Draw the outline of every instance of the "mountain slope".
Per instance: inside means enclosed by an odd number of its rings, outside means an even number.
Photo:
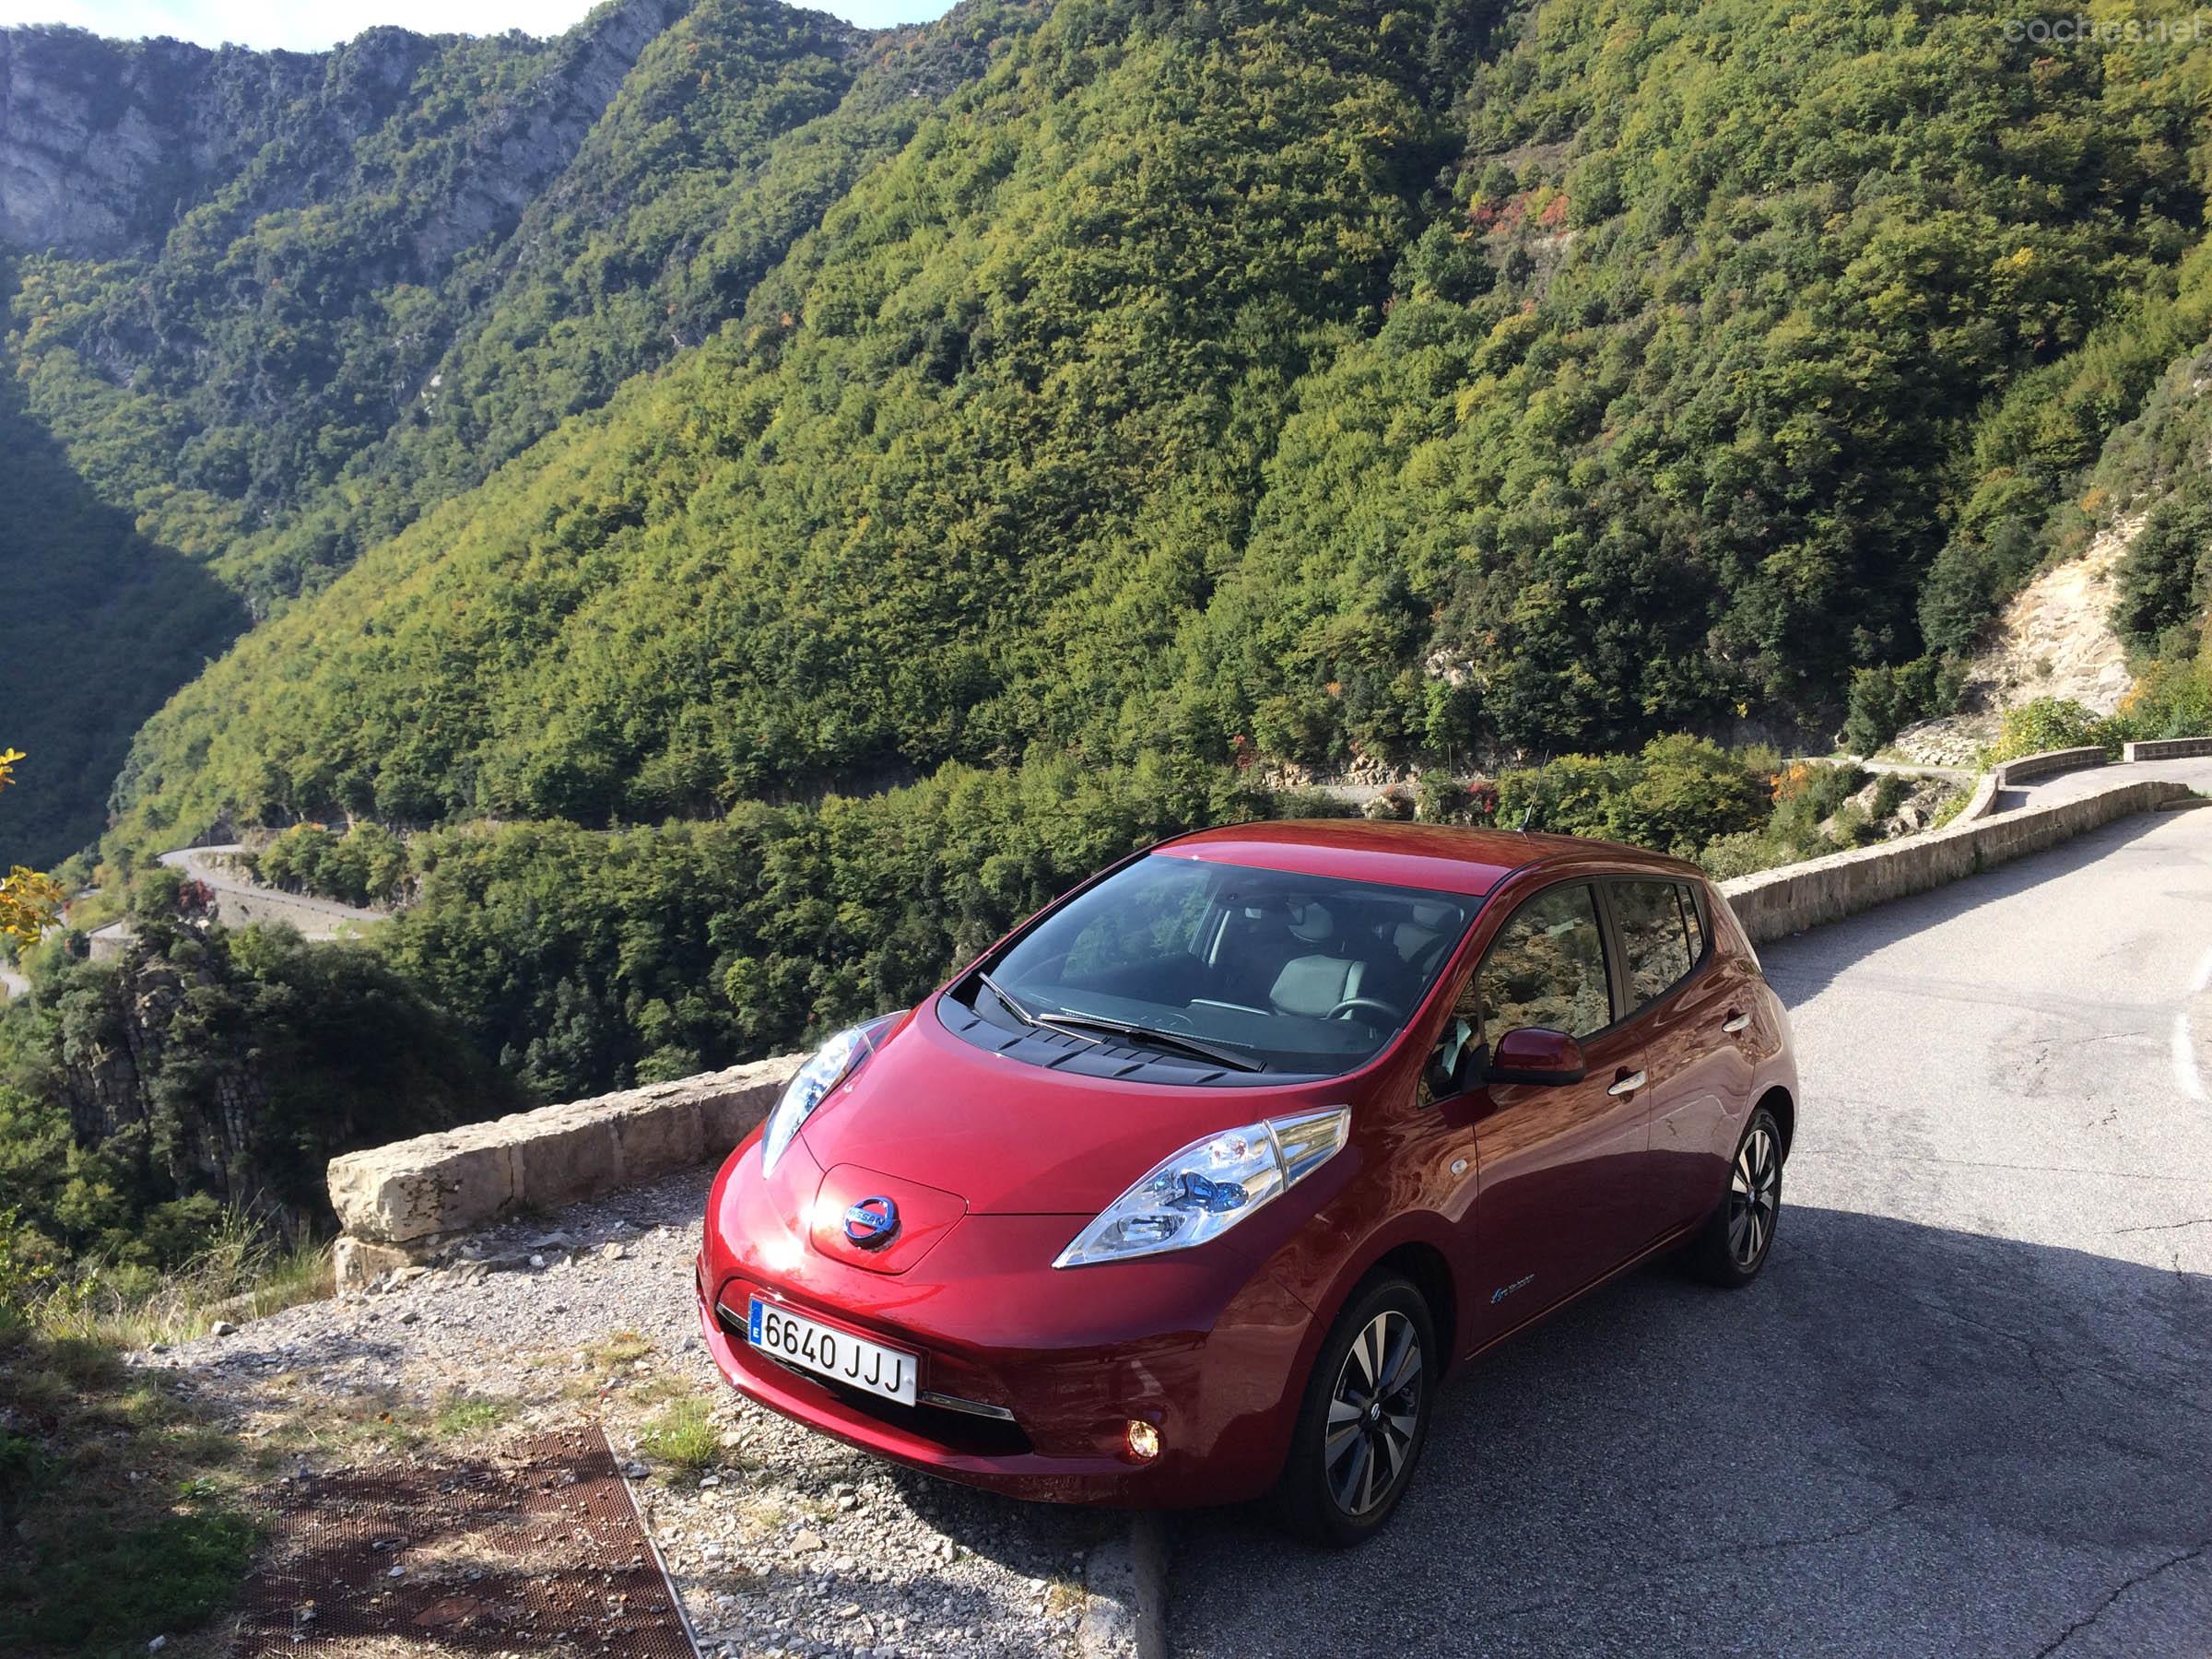
[[[1377,318],[1420,190],[1438,162],[1433,124],[1379,10],[1273,8],[1241,28],[1200,29],[1101,6],[1070,4],[838,204],[753,298],[747,324],[558,435],[259,633],[213,678],[189,690],[145,746],[132,789],[277,816],[330,801],[419,818],[483,810],[594,819],[708,812],[737,796],[801,782],[1018,753],[1036,735],[1114,747],[1111,710],[1055,708],[1066,670],[1155,653],[1207,585],[1302,373]]]
[[[6,354],[24,410],[78,475],[152,543],[206,561],[263,616],[582,409],[710,333],[870,159],[897,149],[932,107],[1037,15],[1018,6],[973,5],[929,29],[874,35],[766,0],[626,0],[559,40],[430,41],[387,29],[320,56],[206,52],[167,41],[125,48],[67,30],[0,31],[0,228],[49,246],[22,255]],[[96,828],[117,751],[90,730],[81,699],[53,700],[27,655],[0,665],[0,698],[65,765],[0,806],[0,840],[15,856],[57,858]],[[182,681],[173,658],[117,662],[108,718],[133,725]],[[40,613],[55,650],[80,649],[101,613],[49,606]]]
[[[0,376],[0,455],[6,455],[6,506],[0,513],[0,594],[7,636],[0,650],[0,701],[18,746],[29,750],[18,788],[0,795],[0,860],[57,857],[95,841],[104,826],[103,804],[139,724],[242,631],[248,620],[235,595],[200,567],[137,535],[127,515],[101,502],[54,441],[24,412],[18,386]]]
[[[853,188],[752,296],[745,324],[529,453],[253,639],[149,727],[127,794],[179,822],[370,809],[419,821],[481,812],[604,822],[711,813],[746,795],[911,776],[946,760],[1017,761],[1031,745],[1122,761],[1147,751],[1328,760],[1630,744],[1670,724],[1834,719],[1852,669],[1920,653],[1916,611],[1984,411],[2014,383],[2097,356],[2102,319],[2167,304],[2203,208],[2191,140],[2206,54],[2163,46],[2042,60],[1978,13],[1909,30],[1888,10],[1812,19],[1770,0],[1726,0],[1682,15],[1661,0],[1522,13],[1494,35],[1462,12],[1281,5],[1225,10],[1070,3]],[[2078,413],[2091,449],[2120,408]]]

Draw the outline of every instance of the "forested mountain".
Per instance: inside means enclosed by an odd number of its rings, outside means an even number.
[[[15,30],[0,79],[45,88],[0,114],[0,232],[17,244],[8,353],[17,412],[110,544],[0,528],[0,573],[130,559],[168,631],[98,710],[57,701],[55,671],[112,626],[60,599],[0,682],[29,762],[0,813],[31,810],[42,734],[88,778],[157,700],[114,786],[110,873],[210,830],[357,818],[413,832],[419,900],[384,949],[538,1094],[735,1059],[904,994],[1093,860],[1186,821],[1251,808],[1268,767],[1494,765],[1688,732],[1826,742],[1856,691],[1863,721],[1929,712],[1993,606],[2110,503],[2082,494],[2106,441],[2212,334],[2212,267],[2202,249],[2212,54],[2187,39],[2036,40],[2025,4],[1786,6],[1776,0],[1096,0],[965,5],[930,27],[874,35],[766,0],[629,0],[554,42],[427,41],[382,30],[322,58],[201,53],[186,113],[173,175],[137,177],[127,159],[176,49]],[[2132,624],[2146,641],[2195,618],[2203,584],[2177,552]],[[99,809],[76,797],[59,817],[0,818],[0,854],[64,851]],[[82,231],[21,185],[26,158],[100,181]],[[1674,745],[1669,777],[1713,776],[1717,752]]]
[[[747,0],[621,0],[561,39],[431,40],[382,29],[319,58],[149,43],[125,47],[63,29],[0,30],[0,246],[13,243],[6,361],[22,408],[143,546],[204,565],[258,618],[317,585],[430,503],[465,489],[558,424],[708,335],[865,166],[902,144],[936,98],[979,71],[1003,31],[1029,26],[1027,12],[985,5],[929,32],[862,33],[825,15]],[[32,825],[30,801],[0,803],[0,845],[51,857],[97,833],[105,781]],[[34,721],[52,783],[114,766],[100,733],[63,710]],[[0,668],[0,707],[40,709],[51,655],[79,649],[66,622]],[[0,581],[52,582],[55,564],[88,566],[121,553],[59,537],[18,558],[0,545]],[[132,725],[201,665],[195,653],[180,672],[161,657],[113,689]]]

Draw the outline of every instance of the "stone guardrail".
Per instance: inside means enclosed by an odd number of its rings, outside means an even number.
[[[2110,757],[2100,745],[2040,752],[2006,761],[1991,770],[2001,790],[2025,782],[2066,771],[2107,765]]]
[[[339,1287],[355,1287],[388,1269],[418,1264],[438,1254],[453,1235],[496,1220],[526,1206],[545,1209],[586,1199],[725,1156],[765,1115],[806,1056],[794,1054],[462,1126],[341,1156],[328,1165],[327,1186],[343,1231],[335,1254]]]
[[[459,1234],[529,1206],[551,1209],[724,1157],[760,1121],[806,1056],[794,1053],[722,1071],[524,1112],[342,1156],[329,1165],[328,1189],[343,1230],[335,1256],[340,1287],[357,1287],[382,1272],[430,1260]],[[1982,817],[1998,788],[1995,773],[1986,774],[1961,818],[1945,829],[1730,880],[1720,886],[1753,942],[1763,942],[1963,877],[2127,815],[2186,798],[2193,793],[2181,782],[2139,780],[2046,806]]]
[[[1954,823],[1943,829],[1877,846],[1856,849],[1730,880],[1720,886],[1754,944],[1764,942],[1952,881],[2027,853],[2042,850],[2114,819],[2191,796],[2188,786],[2175,782],[2147,780],[2122,783],[2077,799]]]
[[[2124,761],[2133,762],[2195,758],[2212,756],[2212,737],[2189,737],[2183,738],[2131,742],[2124,746]]]
[[[1960,822],[1993,817],[1999,809],[1999,802],[2004,790],[2026,782],[2063,772],[2107,765],[2110,758],[2102,747],[2092,746],[2035,753],[2005,762],[1983,772],[1967,804],[1959,815]]]
[[[1954,822],[1967,822],[1988,817],[1995,811],[2000,791],[1997,774],[1994,771],[1984,771],[1977,780],[1974,788],[1966,804],[1957,817]]]

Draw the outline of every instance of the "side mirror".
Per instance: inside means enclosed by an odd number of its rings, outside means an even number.
[[[1483,1079],[1487,1082],[1539,1086],[1559,1086],[1582,1081],[1586,1069],[1583,1053],[1575,1039],[1562,1032],[1537,1027],[1524,1027],[1507,1031],[1499,1039]]]

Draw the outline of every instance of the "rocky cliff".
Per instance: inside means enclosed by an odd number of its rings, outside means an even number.
[[[623,0],[557,41],[469,41],[378,28],[325,53],[214,50],[170,40],[122,42],[59,27],[0,29],[0,241],[84,257],[150,254],[195,211],[228,224],[350,196],[406,167],[402,143],[362,144],[398,122],[397,140],[469,128],[441,211],[419,229],[413,263],[428,270],[513,221],[532,195],[564,167],[646,45],[688,9],[685,0]],[[425,70],[475,65],[477,97],[426,110],[418,102]]]

